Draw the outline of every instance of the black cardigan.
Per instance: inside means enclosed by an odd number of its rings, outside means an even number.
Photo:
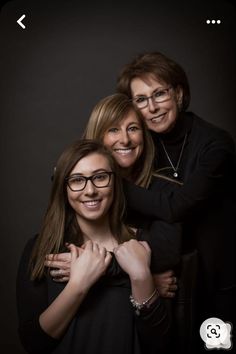
[[[175,166],[182,145],[185,133],[187,133],[187,140],[179,170],[180,178],[184,185],[179,188],[164,192],[155,186],[150,190],[144,189],[125,181],[124,185],[128,209],[135,213],[140,213],[149,218],[164,220],[170,222],[177,222],[181,221],[188,231],[183,241],[185,245],[190,239],[194,247],[198,248],[201,273],[201,281],[203,288],[202,299],[216,308],[220,301],[216,299],[219,293],[227,289],[235,289],[236,283],[235,265],[236,253],[235,241],[236,231],[236,161],[234,140],[225,131],[205,121],[192,113],[184,113],[180,118],[171,133],[164,135],[152,133],[156,149],[156,168],[170,167],[160,141],[161,137],[169,154],[173,159]],[[209,302],[204,299],[208,298]]]

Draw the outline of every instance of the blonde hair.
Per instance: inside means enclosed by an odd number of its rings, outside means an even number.
[[[89,139],[95,139],[103,142],[103,139],[106,132],[111,126],[118,123],[124,119],[130,111],[135,112],[143,133],[143,150],[141,155],[135,163],[132,174],[131,179],[137,185],[148,188],[152,175],[154,155],[155,153],[154,145],[150,134],[142,118],[141,114],[126,95],[117,93],[106,97],[100,100],[95,106],[92,111],[84,133],[83,137]]]

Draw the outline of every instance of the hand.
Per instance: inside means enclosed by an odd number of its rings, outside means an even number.
[[[74,244],[67,245],[71,252],[71,263],[70,276],[69,283],[79,287],[80,290],[87,291],[105,272],[110,262],[112,257],[109,251],[108,253],[105,248],[100,246],[96,243],[89,240],[84,245],[82,254],[78,254],[78,249]]]
[[[71,253],[69,252],[65,252],[67,253],[51,254],[46,255],[46,259],[44,265],[50,269],[49,273],[55,282],[68,282],[70,277],[71,257]],[[84,246],[83,244],[81,247],[77,247],[77,249],[78,255],[82,254]]]
[[[46,256],[46,260],[44,264],[46,267],[50,268],[50,272],[49,272],[55,282],[66,282],[68,281],[70,277],[71,257],[71,252],[66,252],[68,253],[50,254]],[[81,254],[83,250],[79,249],[79,246],[77,249],[79,254]]]
[[[154,281],[160,295],[160,296],[169,298],[173,298],[178,287],[177,286],[177,278],[174,276],[174,272],[171,270],[165,272],[153,275]]]
[[[114,253],[118,263],[124,271],[128,274],[131,279],[141,280],[150,274],[150,267],[151,251],[146,241],[139,241],[132,239],[126,242],[125,242],[114,249]]]

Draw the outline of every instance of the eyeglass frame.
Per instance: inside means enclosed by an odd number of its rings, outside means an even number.
[[[172,97],[167,98],[162,101],[155,101],[154,96],[157,92],[166,91],[169,92],[170,89],[174,89],[172,88],[174,87],[170,86],[169,87],[161,89],[158,91],[158,89],[153,92],[152,95],[149,96],[141,95],[135,98],[132,98],[131,100],[135,105],[137,108],[141,109],[146,108],[149,104],[149,99],[153,100],[152,101],[152,102],[157,103],[161,103],[166,101]],[[145,98],[146,101],[146,105],[142,107],[138,107],[138,106],[135,100],[139,98]]]
[[[109,186],[111,180],[111,176],[115,174],[114,172],[110,171],[106,171],[102,172],[96,173],[92,175],[87,177],[76,173],[65,178],[66,183],[70,190],[74,192],[77,192],[82,191],[86,188],[87,184],[88,181],[90,180],[94,187],[99,188],[105,188]],[[85,184],[83,188],[78,190],[78,189],[75,190],[71,188],[71,187],[69,184],[69,180],[73,178],[71,177],[75,177],[76,176],[84,178],[85,182]],[[107,174],[109,177],[108,183],[104,186],[96,186],[96,185],[93,180],[93,177],[98,175],[100,174]]]

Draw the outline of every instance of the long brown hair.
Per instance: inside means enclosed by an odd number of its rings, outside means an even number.
[[[143,187],[148,187],[151,180],[154,156],[154,147],[152,139],[144,122],[140,113],[133,104],[131,100],[125,94],[113,94],[102,99],[96,104],[92,111],[84,133],[83,137],[89,139],[95,139],[103,142],[104,135],[111,126],[118,123],[125,118],[130,111],[134,111],[140,124],[143,134],[143,151],[141,155],[132,170],[131,180],[136,184]]]
[[[44,273],[44,266],[45,256],[50,253],[57,253],[63,250],[65,242],[72,242],[80,246],[83,242],[82,232],[76,219],[75,212],[69,204],[67,196],[66,184],[65,180],[79,160],[93,153],[97,153],[105,156],[109,163],[111,169],[114,173],[114,197],[109,212],[109,219],[111,231],[119,243],[129,239],[134,236],[131,230],[123,224],[123,216],[125,208],[125,202],[121,180],[119,176],[117,165],[109,150],[100,142],[92,140],[84,139],[75,142],[64,150],[57,163],[54,175],[48,207],[43,221],[41,230],[35,244],[30,260],[31,274],[31,279],[41,278]]]

